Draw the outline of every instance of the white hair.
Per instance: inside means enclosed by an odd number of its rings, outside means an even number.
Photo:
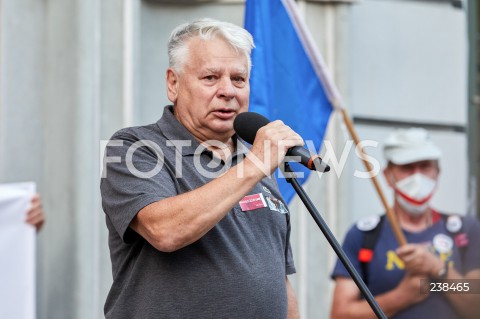
[[[221,37],[237,51],[241,52],[247,59],[248,71],[251,69],[251,51],[254,46],[252,35],[246,30],[234,24],[207,18],[198,20],[177,26],[172,32],[169,39],[168,46],[169,66],[177,71],[181,71],[187,58],[188,52],[187,44],[190,39],[195,37],[199,37],[204,40],[210,40],[216,37]]]

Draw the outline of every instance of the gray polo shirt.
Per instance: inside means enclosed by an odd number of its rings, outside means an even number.
[[[106,149],[104,176],[101,181],[102,203],[109,232],[109,245],[112,264],[113,283],[104,307],[106,318],[273,318],[286,318],[287,312],[286,275],[295,272],[289,240],[290,227],[289,214],[273,178],[265,178],[248,194],[263,199],[265,207],[244,210],[248,199],[237,205],[212,229],[199,240],[190,245],[171,253],[160,252],[130,228],[129,224],[142,208],[154,202],[193,190],[213,180],[221,171],[241,161],[249,150],[240,139],[236,139],[236,153],[226,163],[214,157],[211,152],[203,148],[174,116],[172,106],[167,106],[160,120],[154,124],[123,129],[115,133]]]

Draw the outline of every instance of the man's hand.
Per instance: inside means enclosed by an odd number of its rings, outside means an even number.
[[[278,119],[264,126],[258,130],[250,154],[246,156],[262,171],[264,175],[268,176],[272,174],[278,166],[282,163],[289,148],[296,146],[303,146],[304,142],[302,138],[288,126]]]
[[[427,244],[408,244],[398,248],[396,251],[397,254],[402,260],[405,264],[405,269],[409,272],[415,275],[422,275],[427,277],[431,277],[435,278],[444,266],[444,264],[441,259],[432,253],[429,249],[430,246]]]
[[[44,214],[40,196],[37,192],[31,200],[31,204],[27,212],[27,215],[26,222],[32,225],[36,228],[37,232],[40,231],[43,226],[45,222],[45,216]]]
[[[398,285],[396,289],[398,289],[408,302],[406,303],[411,305],[418,303],[424,300],[429,296],[429,292],[422,292],[421,287],[421,279],[426,279],[421,275],[414,275],[407,272],[402,280]]]

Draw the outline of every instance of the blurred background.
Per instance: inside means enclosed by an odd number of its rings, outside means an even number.
[[[0,0],[0,182],[35,181],[42,196],[47,219],[45,227],[38,237],[37,268],[37,314],[38,319],[103,318],[103,305],[112,279],[104,214],[101,209],[99,187],[102,150],[105,141],[120,127],[156,122],[167,102],[164,74],[168,63],[166,46],[170,32],[176,25],[196,18],[210,17],[243,25],[245,3],[241,0],[202,1],[196,0]],[[477,203],[479,178],[479,42],[479,7],[475,0],[297,0],[300,10],[333,76],[362,140],[378,141],[379,146],[365,149],[383,165],[381,142],[393,128],[416,126],[426,127],[443,151],[440,186],[433,205],[444,212],[479,215]],[[305,188],[340,242],[352,222],[369,215],[382,213],[383,209],[369,180],[354,177],[355,170],[366,171],[349,145],[350,138],[339,114],[332,114],[326,140],[335,152],[338,162],[345,155],[344,168],[322,176],[312,175]],[[319,230],[297,198],[291,204],[293,229],[292,242],[298,273],[290,278],[297,293],[302,318],[328,318],[332,287],[329,275],[336,257]],[[379,178],[390,199],[384,179]]]

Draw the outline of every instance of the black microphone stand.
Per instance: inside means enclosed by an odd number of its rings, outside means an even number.
[[[368,288],[346,255],[341,246],[338,242],[326,223],[323,219],[298,181],[295,174],[291,169],[289,164],[285,161],[285,172],[288,173],[287,182],[291,184],[311,215],[333,249],[349,273],[356,284],[378,318],[384,319],[388,319],[376,301]]]

